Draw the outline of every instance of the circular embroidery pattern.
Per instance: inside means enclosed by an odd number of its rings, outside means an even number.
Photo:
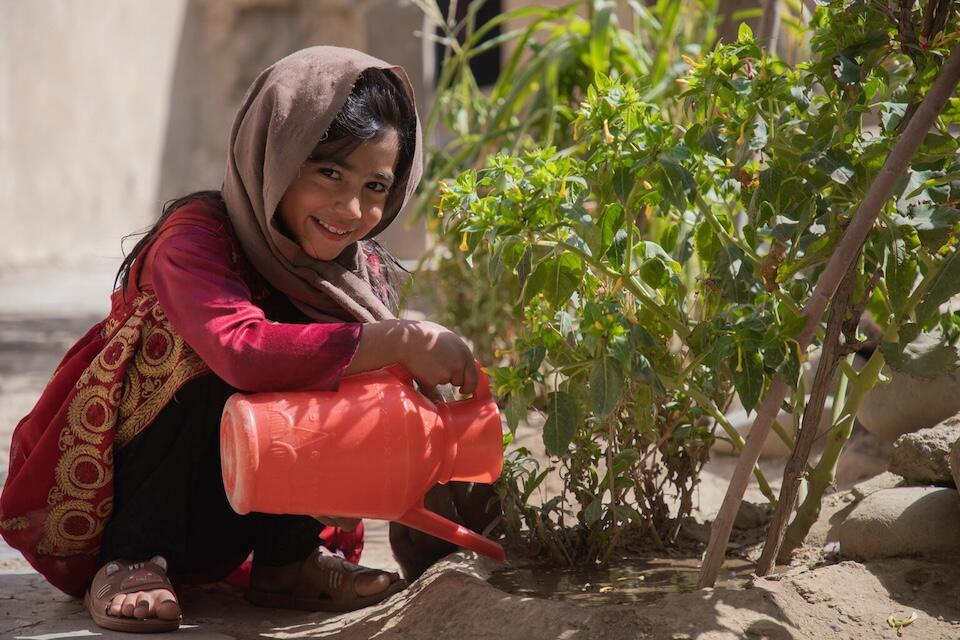
[[[114,406],[109,399],[110,391],[100,386],[91,386],[80,390],[71,401],[68,412],[68,419],[71,426],[71,432],[82,440],[94,444],[100,443],[103,438],[102,434],[114,427],[116,420],[116,414]]]
[[[58,484],[66,494],[74,497],[88,499],[92,498],[95,490],[104,487],[112,476],[112,470],[107,467],[100,458],[100,452],[98,448],[92,445],[78,445],[64,452],[58,463],[56,473],[58,480]]]
[[[176,339],[167,328],[159,325],[150,328],[145,335],[142,346],[137,358],[137,367],[140,373],[147,376],[159,376],[169,371],[170,363],[178,358],[182,349],[182,342]]]
[[[82,547],[85,542],[97,534],[102,525],[90,512],[92,509],[90,503],[83,501],[75,500],[62,503],[56,507],[51,522],[57,525],[56,538],[60,543],[61,551],[67,551],[77,547]]]

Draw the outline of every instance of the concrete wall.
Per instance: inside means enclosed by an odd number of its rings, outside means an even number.
[[[420,11],[409,0],[35,0],[0,0],[0,275],[22,266],[46,262],[67,262],[121,256],[121,237],[151,224],[166,200],[200,189],[218,188],[222,181],[229,128],[244,91],[263,68],[292,51],[318,43],[355,47],[404,66],[421,89],[423,47],[413,33],[424,25]],[[425,247],[425,230],[397,223],[382,240],[402,258],[417,259]],[[423,113],[428,97],[422,90],[419,97]]]
[[[0,270],[36,261],[73,260],[94,255],[118,255],[120,236],[145,225],[153,209],[160,170],[159,150],[162,146],[169,104],[167,100],[185,5],[183,1],[117,3],[113,0],[35,0],[28,2],[0,1],[0,255]]]

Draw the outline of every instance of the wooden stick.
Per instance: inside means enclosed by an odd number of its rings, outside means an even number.
[[[911,121],[898,140],[872,184],[821,276],[810,299],[804,309],[806,325],[797,339],[803,351],[808,347],[830,299],[836,291],[842,278],[858,255],[882,207],[889,199],[899,178],[904,174],[912,158],[960,80],[960,45],[953,50]],[[710,539],[701,568],[698,584],[701,588],[714,585],[723,562],[730,533],[753,467],[757,462],[763,444],[787,391],[787,386],[778,374],[774,379],[761,404],[735,469],[719,512],[712,526]]]
[[[768,529],[762,553],[756,567],[756,575],[763,576],[769,573],[777,556],[789,518],[792,513],[813,444],[816,438],[827,395],[832,384],[839,361],[843,356],[840,341],[845,315],[848,309],[856,279],[856,261],[844,278],[830,307],[822,349],[809,400],[805,408],[801,427],[793,450],[785,468],[778,502]]]

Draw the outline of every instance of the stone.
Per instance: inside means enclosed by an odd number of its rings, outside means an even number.
[[[754,503],[743,499],[741,503],[734,521],[734,528],[740,530],[752,530],[766,525],[772,516],[772,506],[768,503]]]
[[[894,444],[891,456],[890,471],[899,475],[911,483],[920,484],[946,484],[956,486],[951,473],[950,460],[950,449],[960,437],[960,416],[954,416],[936,426],[900,436]]]
[[[950,461],[950,467],[955,486],[960,487],[960,438],[951,446]]]
[[[919,555],[940,555],[960,552],[960,495],[955,489],[927,487],[900,487],[877,491],[866,497],[839,526],[840,553],[845,559],[866,560],[888,557]]]
[[[889,471],[885,471],[877,475],[861,482],[855,485],[851,488],[851,493],[855,499],[860,500],[876,492],[881,490],[894,488],[903,484],[904,480],[901,476]]]
[[[891,380],[884,384],[879,384],[862,400],[856,417],[865,429],[884,440],[892,442],[902,435],[931,427],[960,412],[960,367],[949,374],[942,374],[927,378],[920,378],[885,366],[883,372]],[[924,345],[939,339],[934,333],[919,337],[914,343]]]

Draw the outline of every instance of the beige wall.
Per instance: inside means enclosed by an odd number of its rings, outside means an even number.
[[[152,209],[160,170],[159,153],[168,111],[167,100],[185,1],[145,2],[117,2],[113,0],[32,0],[28,2],[5,0],[0,1],[0,238],[0,269],[39,260],[63,259],[67,261],[93,255],[117,255],[120,236],[145,224]]]
[[[356,47],[406,67],[421,88],[422,44],[412,33],[423,26],[420,10],[405,0],[0,0],[0,274],[25,265],[55,261],[67,263],[97,257],[120,257],[120,237],[143,228],[155,218],[165,200],[199,189],[218,188],[222,181],[226,143],[234,113],[248,85],[263,68],[283,56],[307,45],[328,44]],[[425,249],[425,230],[394,225],[383,241],[402,258],[416,259]],[[422,113],[428,101],[422,90],[419,97]]]

